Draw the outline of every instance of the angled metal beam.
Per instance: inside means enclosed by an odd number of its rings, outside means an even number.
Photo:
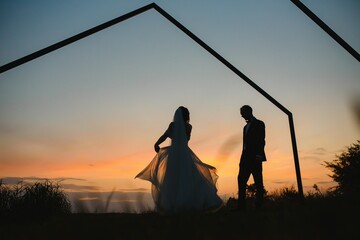
[[[304,199],[298,154],[296,142],[295,131],[292,113],[256,84],[249,78],[204,42],[179,22],[157,5],[154,3],[145,6],[121,16],[83,32],[45,48],[19,59],[4,65],[0,67],[0,74],[11,69],[30,61],[63,47],[88,36],[100,31],[113,25],[140,14],[151,9],[154,9],[177,27],[217,59],[262,95],[276,106],[288,116],[291,137],[293,150],[297,181],[298,186],[298,190],[301,200]]]
[[[292,4],[293,3],[320,27],[327,33],[338,43],[349,53],[356,59],[360,62],[360,56],[358,52],[354,49],[337,34],[327,25],[318,17],[308,8],[299,0],[291,0]]]
[[[150,4],[133,11],[114,19],[87,30],[71,37],[56,43],[40,50],[33,53],[11,62],[0,67],[0,74],[11,69],[40,57],[51,52],[70,44],[91,35],[104,29],[114,25],[140,14],[153,8],[154,8],[155,3]]]
[[[281,110],[286,114],[287,114],[291,113],[282,105],[267,93],[256,84],[224,58],[205,43],[190,31],[184,26],[175,19],[162,9],[159,6],[155,5],[155,10],[156,10],[167,19],[192,39],[206,50],[231,70],[237,75],[250,85],[256,90],[278,107]]]

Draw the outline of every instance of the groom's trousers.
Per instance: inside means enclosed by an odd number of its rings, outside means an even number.
[[[247,183],[250,177],[250,175],[253,175],[254,183],[255,181],[256,191],[256,201],[255,203],[258,208],[262,206],[264,194],[263,180],[262,171],[262,161],[258,161],[254,159],[242,159],[240,163],[240,166],[238,178],[238,208],[244,210],[246,207],[246,191]]]

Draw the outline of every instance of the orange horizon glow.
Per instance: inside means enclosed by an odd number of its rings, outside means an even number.
[[[28,163],[20,168],[17,164],[4,165],[0,165],[3,178],[5,171],[7,176],[25,177],[34,176],[41,178],[78,178],[83,179],[92,183],[98,187],[96,191],[110,191],[114,189],[135,188],[146,188],[149,192],[151,183],[138,179],[134,179],[137,173],[144,169],[154,156],[156,152],[150,151],[143,151],[126,157],[106,159],[97,161],[90,164],[85,161],[59,162],[50,164],[38,163]],[[266,189],[271,191],[280,188],[292,185],[296,188],[296,179],[292,156],[283,153],[277,150],[267,152],[268,161],[263,163],[264,184]],[[211,154],[201,153],[201,160],[206,163],[217,167],[219,177],[218,182],[218,188],[219,194],[232,195],[236,195],[237,189],[237,180],[239,157],[236,152],[221,159],[218,154],[216,160]],[[305,192],[311,190],[311,186],[320,182],[330,182],[319,186],[325,189],[334,185],[326,174],[330,174],[323,166],[319,167],[308,167],[305,163],[302,166],[302,174],[304,189]],[[312,180],[311,176],[318,176],[320,172],[325,176]],[[249,184],[253,181],[250,177]],[[122,186],[125,182],[126,187]]]

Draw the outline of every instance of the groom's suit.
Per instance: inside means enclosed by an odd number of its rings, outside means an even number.
[[[256,206],[260,207],[262,204],[264,192],[262,170],[262,162],[266,161],[266,157],[264,149],[265,145],[265,124],[261,121],[253,117],[246,125],[243,130],[243,149],[240,161],[240,168],[238,178],[238,192],[239,190],[238,207],[241,208],[245,208],[246,192],[246,186],[249,178],[252,173],[254,180],[256,187]]]

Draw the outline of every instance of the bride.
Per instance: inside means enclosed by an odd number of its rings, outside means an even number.
[[[190,118],[188,109],[182,106],[176,110],[173,122],[171,122],[168,128],[155,144],[154,147],[157,154],[146,168],[135,177],[141,179],[150,181],[152,184],[152,194],[157,210],[163,213],[170,214],[193,211],[207,211],[216,210],[222,205],[222,201],[217,194],[216,184],[217,176],[215,167],[203,163],[192,151],[188,146],[188,142],[190,138],[192,127],[189,122]],[[170,146],[162,148],[158,146],[168,138],[168,137],[172,140]]]

